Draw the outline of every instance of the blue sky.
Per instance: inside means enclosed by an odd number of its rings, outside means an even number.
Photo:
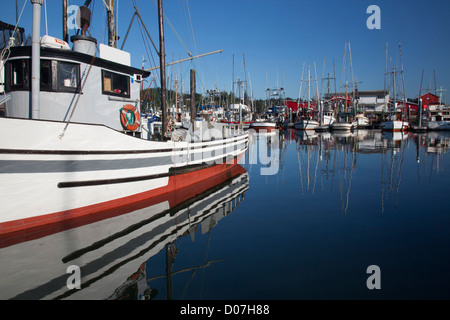
[[[422,73],[424,70],[423,89],[430,88],[434,90],[434,71],[436,75],[436,86],[450,90],[450,26],[448,19],[450,12],[450,2],[443,0],[420,1],[416,0],[344,0],[340,1],[330,0],[303,1],[295,0],[207,0],[166,0],[163,4],[165,13],[183,42],[179,41],[167,23],[165,24],[166,38],[166,62],[187,57],[186,47],[195,55],[222,49],[223,53],[207,56],[193,62],[187,62],[167,69],[168,75],[179,80],[183,77],[185,92],[189,87],[189,68],[197,69],[197,92],[204,92],[209,89],[231,90],[233,63],[233,53],[235,57],[235,80],[245,78],[243,59],[244,53],[248,84],[255,98],[264,98],[267,73],[267,87],[274,88],[284,86],[288,97],[298,98],[303,63],[310,65],[313,73],[315,62],[320,89],[322,73],[333,75],[332,63],[334,58],[337,83],[339,89],[343,65],[345,43],[350,41],[354,76],[360,90],[375,90],[384,88],[385,56],[386,41],[389,45],[389,61],[400,67],[399,52],[399,40],[402,47],[406,93],[409,98],[418,97]],[[136,18],[124,48],[130,52],[133,66],[141,67],[143,54],[146,58],[145,68],[160,64],[153,48],[145,48]],[[135,0],[154,41],[158,44],[158,33],[156,0]],[[106,15],[102,0],[93,0],[93,19],[90,31],[100,42],[106,43]],[[47,0],[47,23],[49,35],[62,38],[61,15],[62,5],[60,0]],[[120,47],[134,11],[131,0],[119,0],[118,33],[121,38],[118,43]],[[378,5],[381,11],[381,30],[369,30],[365,24],[369,16],[365,11],[369,5]],[[12,24],[15,20],[15,0],[0,0],[1,7],[0,20]],[[26,1],[26,8],[19,24],[31,33],[31,5],[30,0],[18,0],[19,12]],[[348,52],[342,79],[351,81]],[[45,34],[45,6],[43,6],[41,34]],[[81,6],[85,0],[69,0],[70,4]]]

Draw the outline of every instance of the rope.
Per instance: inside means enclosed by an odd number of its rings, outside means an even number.
[[[70,123],[72,117],[77,106],[85,85],[87,79],[91,70],[96,57],[95,55],[94,55],[89,66],[87,73],[84,78],[83,81],[80,91],[77,96],[74,107],[73,107],[68,120],[67,121],[62,133],[61,133],[59,137],[61,140],[64,136],[67,128]]]
[[[9,58],[11,45],[12,45],[11,40],[3,50],[2,49],[1,55],[1,59],[6,62],[7,59]],[[14,29],[12,34],[13,38],[17,32],[18,25],[26,5],[27,1],[28,0],[25,0],[20,14],[17,21]],[[2,64],[1,68],[0,66],[0,72],[3,68],[4,64]]]
[[[184,43],[172,24],[165,14],[164,12],[163,15],[166,21],[173,32],[187,52],[187,53],[191,58],[192,56],[192,55],[190,51],[189,51],[187,47]],[[153,0],[153,2],[156,8],[158,8],[158,6],[156,2],[156,0]]]

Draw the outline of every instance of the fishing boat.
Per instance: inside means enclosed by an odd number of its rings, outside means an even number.
[[[86,4],[80,8],[82,31],[80,35],[71,36],[73,46],[70,50],[67,42],[54,38],[50,44],[40,42],[40,17],[42,1],[32,1],[33,11],[32,46],[10,46],[8,58],[3,62],[6,103],[4,116],[0,118],[0,201],[2,205],[0,216],[0,234],[11,233],[69,220],[100,214],[117,206],[130,205],[147,198],[159,196],[210,178],[236,163],[248,148],[248,134],[236,126],[217,123],[213,124],[193,121],[189,130],[168,128],[160,141],[146,140],[140,120],[140,83],[151,73],[130,66],[130,53],[99,43],[97,55],[97,40],[86,35],[90,22],[90,11]],[[160,65],[165,67],[162,19],[159,19],[160,41]],[[165,68],[161,67],[161,100],[165,102]],[[162,4],[159,2],[159,16],[162,16]],[[163,124],[166,123],[163,104]]]
[[[84,220],[68,223],[64,222],[56,226],[34,229],[32,233],[10,236],[0,236],[0,245],[2,289],[0,293],[0,299],[35,300],[144,299],[146,291],[150,291],[160,284],[150,281],[150,276],[158,276],[153,269],[142,279],[139,267],[143,264],[152,262],[157,254],[162,254],[183,237],[190,237],[193,241],[201,234],[214,232],[213,228],[233,213],[245,198],[245,194],[249,188],[249,174],[238,164],[213,178],[167,194],[155,199],[147,199],[131,206],[124,206],[108,211],[92,220]],[[75,265],[80,268],[80,288],[72,291],[68,286],[66,270]],[[157,298],[164,298],[161,289]],[[33,268],[24,267],[32,264]]]
[[[399,42],[399,47],[401,66],[400,70],[395,66],[391,67],[392,71],[390,73],[393,84],[392,86],[393,90],[393,100],[387,114],[387,117],[385,121],[381,123],[381,127],[383,131],[392,132],[405,132],[409,130],[409,123],[405,119],[405,111],[404,109],[406,105],[406,96],[404,82],[404,77],[402,57],[401,50],[401,45]],[[402,104],[399,104],[396,92],[396,88],[397,76],[401,75],[402,92],[403,100]],[[387,55],[387,49],[386,52]]]
[[[357,114],[355,118],[357,123],[357,128],[365,128],[369,126],[370,126],[370,119],[363,114],[359,113],[361,114]]]
[[[261,119],[257,118],[254,122],[249,123],[249,129],[252,129],[258,132],[259,131],[264,131],[262,130],[270,131],[274,131],[277,129],[276,124],[275,122],[272,122],[265,119]]]
[[[308,117],[305,117],[295,122],[294,125],[296,130],[313,130],[315,129],[319,126],[319,122],[312,119]]]
[[[409,124],[407,121],[399,120],[388,120],[390,121],[386,121],[381,124],[381,127],[383,131],[394,132],[405,132],[409,130]]]
[[[442,104],[437,105],[432,105],[428,106],[428,111],[429,116],[423,121],[424,126],[429,130],[440,131],[450,131],[450,108]]]
[[[387,119],[381,123],[381,128],[383,131],[394,132],[405,132],[409,130],[409,123],[402,118],[402,116],[401,111],[397,111],[394,109],[387,115]]]
[[[344,112],[338,115],[338,120],[333,123],[329,126],[332,131],[350,131],[356,128],[357,124],[357,122],[353,120],[350,119],[352,114]]]
[[[356,126],[356,122],[352,121],[354,122],[336,122],[334,123],[330,126],[331,130],[336,131],[349,131],[353,130]]]

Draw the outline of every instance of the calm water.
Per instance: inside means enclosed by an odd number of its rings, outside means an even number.
[[[448,189],[450,174],[450,135],[443,133],[413,134],[383,134],[379,131],[360,131],[349,135],[325,133],[303,134],[288,130],[272,134],[251,134],[249,149],[232,178],[221,181],[201,194],[172,208],[165,202],[134,208],[131,212],[102,221],[60,232],[27,239],[2,239],[0,253],[0,299],[13,299],[241,299],[450,299],[450,215]],[[371,264],[379,267],[378,282],[382,288],[369,290],[366,283],[371,274],[366,271]],[[79,267],[80,289],[69,289],[77,272],[68,270],[69,266]]]

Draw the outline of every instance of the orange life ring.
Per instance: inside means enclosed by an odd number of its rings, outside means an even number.
[[[124,129],[127,130],[134,131],[138,129],[140,125],[140,115],[136,107],[130,104],[126,104],[123,108],[120,109],[120,117],[121,123]]]

